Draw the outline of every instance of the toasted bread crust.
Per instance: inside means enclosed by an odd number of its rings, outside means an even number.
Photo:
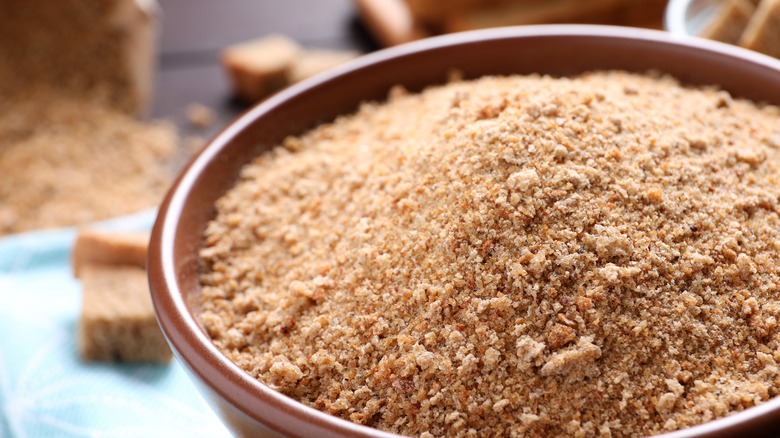
[[[77,236],[72,253],[72,265],[75,278],[81,278],[83,267],[89,264],[126,265],[145,269],[149,232],[138,232],[116,233],[103,232],[85,228],[80,230]]]
[[[172,354],[156,320],[148,288],[145,269],[134,266],[102,265],[88,263],[82,269],[84,287],[81,316],[79,322],[78,346],[82,358],[86,360],[123,361],[143,361],[166,362],[171,359]]]

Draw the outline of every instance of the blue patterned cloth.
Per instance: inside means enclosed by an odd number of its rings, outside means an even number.
[[[75,236],[74,228],[14,235],[0,239],[0,437],[26,438],[33,437],[228,437],[229,433],[202,399],[176,360],[164,365],[138,364],[88,363],[80,360],[76,344],[76,330],[81,304],[81,284],[72,277],[70,265],[70,249]],[[104,229],[129,230],[149,229],[156,215],[152,210],[97,225]]]

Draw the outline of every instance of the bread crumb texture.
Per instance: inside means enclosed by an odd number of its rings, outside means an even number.
[[[216,218],[208,225],[201,254],[203,297],[202,323],[215,343],[229,358],[265,384],[309,406],[363,425],[412,436],[640,436],[688,427],[752,407],[778,394],[779,347],[780,185],[780,109],[734,98],[718,89],[685,87],[665,75],[591,72],[570,79],[541,76],[487,77],[429,88],[417,95],[395,89],[386,103],[364,103],[357,112],[293,138],[245,167],[236,186],[218,201]]]
[[[157,205],[162,199],[170,183],[179,140],[175,127],[169,122],[144,122],[86,98],[78,99],[52,94],[45,98],[38,96],[23,100],[8,101],[8,107],[0,100],[0,111],[5,110],[0,119],[0,236],[30,230],[76,225],[140,211]]]
[[[143,12],[135,0],[84,1],[80,0],[25,0],[0,3],[0,236],[38,229],[78,225],[151,208],[160,202],[172,179],[178,144],[177,132],[171,123],[160,122],[144,123],[135,118],[146,107],[153,68],[152,38],[153,20]]]

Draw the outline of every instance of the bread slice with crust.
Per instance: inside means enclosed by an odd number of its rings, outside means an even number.
[[[421,25],[421,21],[413,15],[407,4],[404,0],[355,0],[358,13],[361,19],[369,29],[380,45],[387,47],[412,41],[431,35]]]
[[[149,292],[146,271],[138,266],[94,264],[86,264],[82,269],[83,293],[81,314],[78,327],[78,346],[82,358],[86,360],[146,362],[166,362],[171,359],[172,353],[157,323]]]
[[[238,98],[247,103],[254,103],[289,84],[287,80],[290,67],[293,61],[298,55],[301,49],[297,42],[283,35],[269,35],[264,37],[229,46],[221,52],[221,62],[228,73],[233,85],[234,92]]]
[[[136,116],[145,115],[149,109],[156,62],[156,43],[159,8],[155,0],[101,0],[95,1],[73,0],[24,0],[20,1],[0,1],[0,98],[30,93],[32,88],[41,93],[64,92],[76,97],[93,99]]]
[[[105,232],[84,228],[79,231],[74,244],[71,259],[74,277],[79,279],[84,266],[90,264],[125,265],[133,266],[144,269],[145,267],[149,238],[149,232]]]

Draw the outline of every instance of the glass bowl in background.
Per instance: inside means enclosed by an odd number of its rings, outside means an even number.
[[[664,28],[671,33],[678,35],[699,36],[702,32],[713,20],[719,7],[723,2],[723,0],[670,0],[665,11],[664,22]]]

